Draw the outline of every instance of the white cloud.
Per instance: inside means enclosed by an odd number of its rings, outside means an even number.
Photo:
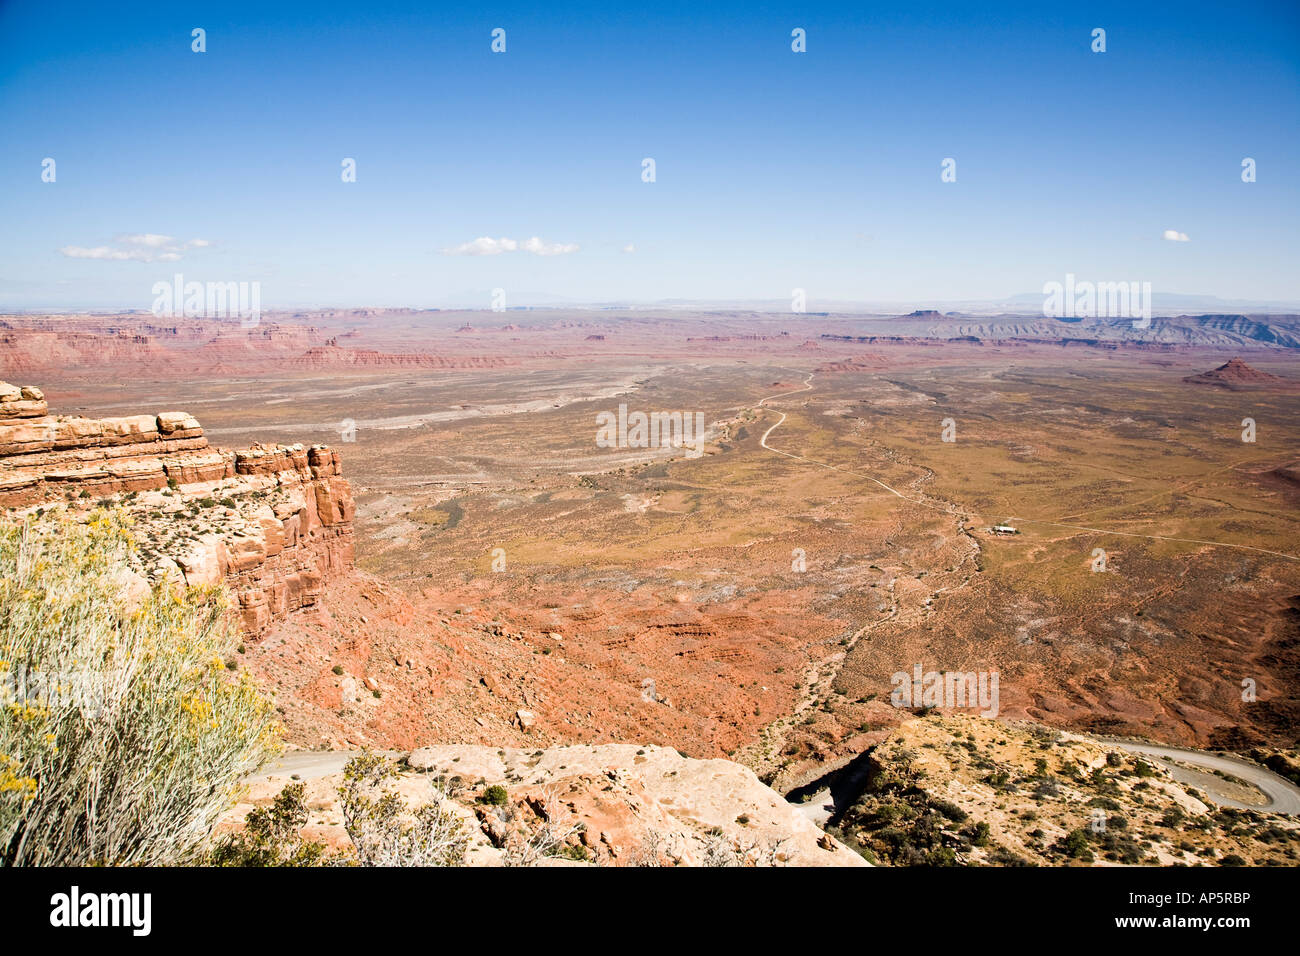
[[[444,255],[465,255],[476,256],[497,255],[507,252],[524,251],[543,256],[562,255],[578,251],[580,247],[575,243],[554,243],[544,241],[535,236],[522,241],[506,238],[481,237],[454,247],[442,250]]]
[[[179,242],[173,237],[161,234],[123,234],[116,237],[115,244],[94,247],[64,246],[59,251],[64,257],[113,261],[170,262],[181,260],[183,252],[196,248],[204,248],[212,245],[209,240],[197,238]]]
[[[635,244],[629,243],[623,247],[621,251],[626,254],[632,254],[636,252]]]
[[[1187,234],[1179,232],[1175,230],[1165,230],[1163,234],[1163,239],[1170,241],[1185,242],[1189,241]]]
[[[578,251],[579,247],[577,243],[550,243],[542,241],[539,237],[534,236],[521,243],[521,248],[536,255],[547,256],[568,254]]]
[[[159,248],[174,242],[173,237],[159,234],[127,234],[118,237],[118,241],[130,245],[143,246],[151,248]]]
[[[496,239],[485,237],[481,237],[470,242],[467,242],[455,247],[442,250],[447,255],[495,255],[509,251],[515,251],[518,247],[518,243],[514,240],[506,238]]]
[[[65,246],[59,250],[65,257],[76,258],[114,260],[121,260],[138,259],[145,262],[143,251],[134,250],[119,250],[104,246],[90,248],[74,246]]]

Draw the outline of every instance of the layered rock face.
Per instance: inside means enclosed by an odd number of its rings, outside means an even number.
[[[139,543],[138,572],[151,582],[169,579],[192,586],[226,583],[233,593],[244,628],[252,635],[294,610],[317,603],[327,578],[352,568],[354,500],[335,453],[326,446],[261,446],[235,451],[210,447],[197,420],[183,411],[105,419],[50,416],[41,390],[0,383],[0,508],[22,511],[58,505],[85,513],[108,499],[131,510]]]

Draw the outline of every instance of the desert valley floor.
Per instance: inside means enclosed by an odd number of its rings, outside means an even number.
[[[245,666],[276,684],[293,743],[305,747],[651,742],[695,756],[731,755],[786,790],[861,752],[898,723],[890,675],[922,670],[1000,673],[1000,718],[1203,747],[1289,746],[1300,723],[1300,470],[1300,381],[1293,349],[1249,339],[1227,323],[1170,322],[1165,341],[1063,335],[1050,319],[961,320],[931,314],[884,322],[815,316],[357,312],[269,316],[254,330],[138,317],[9,317],[0,350],[6,380],[41,385],[52,411],[96,417],[180,409],[198,417],[213,444],[328,443],[357,494],[356,573],[330,584],[320,605],[277,623],[245,647]],[[708,430],[703,450],[598,446],[598,414],[628,410],[701,413]],[[373,696],[339,678],[343,669],[374,683]],[[1255,421],[1255,442],[1242,441],[1245,418]]]

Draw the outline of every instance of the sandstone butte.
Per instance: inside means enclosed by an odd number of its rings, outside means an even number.
[[[1255,369],[1238,357],[1234,357],[1224,364],[1212,370],[1183,378],[1186,383],[1211,385],[1231,389],[1247,388],[1252,386],[1293,385],[1290,381],[1275,375]]]
[[[140,586],[170,577],[189,586],[227,583],[246,631],[254,635],[292,611],[317,604],[327,578],[352,568],[354,500],[335,453],[328,446],[261,446],[234,451],[210,446],[198,421],[186,412],[173,412],[100,419],[50,415],[41,389],[0,383],[0,507],[18,514],[57,504],[85,508],[113,495],[131,508],[140,543],[138,575]]]

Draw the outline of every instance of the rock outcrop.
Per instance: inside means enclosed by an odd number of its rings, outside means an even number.
[[[33,387],[20,387],[0,382],[0,418],[34,418],[46,415],[48,406],[40,389]]]
[[[482,867],[527,862],[537,865],[668,866],[866,866],[865,860],[819,828],[802,810],[759,781],[751,769],[727,759],[689,759],[670,747],[634,744],[576,745],[525,749],[445,744],[417,749],[406,757],[394,789],[409,809],[431,801],[430,780],[443,782],[449,799],[445,805],[458,816],[469,843],[465,864]],[[313,821],[301,834],[346,855],[350,850],[338,797],[344,764],[355,752],[292,754],[249,779],[247,796],[222,820],[220,831],[238,830],[250,809],[269,804],[285,785],[302,778]],[[539,839],[544,828],[550,828],[551,840]]]
[[[190,587],[225,582],[233,593],[244,628],[253,635],[291,611],[318,603],[326,578],[352,568],[354,500],[335,453],[326,446],[255,446],[237,451],[210,447],[197,420],[183,411],[102,419],[50,415],[41,389],[0,384],[0,508],[19,512],[58,506],[84,512],[109,502],[131,510],[139,543],[138,570],[151,581],[170,579]]]

